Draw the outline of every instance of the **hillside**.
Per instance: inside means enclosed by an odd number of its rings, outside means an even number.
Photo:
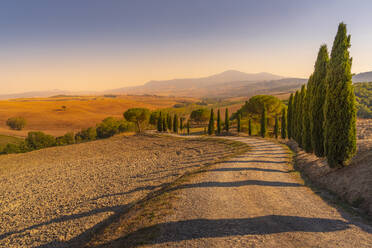
[[[230,97],[249,96],[262,93],[277,93],[283,91],[290,91],[298,88],[307,81],[306,79],[296,78],[288,78],[268,73],[261,73],[249,74],[233,70],[229,70],[212,76],[200,78],[186,79],[177,79],[161,81],[151,81],[142,86],[128,87],[107,91],[107,93],[145,94],[168,95],[198,97]]]
[[[368,71],[370,72],[365,72],[354,75],[352,79],[354,83],[355,82],[371,82],[372,80],[372,71]]]
[[[94,126],[105,118],[109,116],[122,118],[123,112],[129,108],[136,107],[145,107],[151,109],[164,108],[171,107],[178,103],[197,101],[195,99],[185,98],[147,96],[83,96],[79,97],[63,96],[47,98],[30,98],[7,100],[0,101],[0,133],[5,135],[26,136],[28,131],[36,130],[45,132],[54,135],[61,135],[69,131],[77,131],[83,128]],[[21,116],[27,119],[27,123],[26,128],[21,131],[10,130],[5,124],[7,118],[16,116]],[[61,106],[66,106],[65,111]]]

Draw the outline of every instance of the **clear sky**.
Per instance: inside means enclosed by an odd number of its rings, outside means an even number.
[[[285,76],[308,77],[312,71],[318,48],[322,43],[326,43],[330,50],[339,22],[344,21],[351,35],[353,63],[352,71],[355,73],[372,70],[372,0],[366,0],[186,0],[65,0],[61,1],[43,0],[2,0],[0,4],[0,94],[38,90],[62,89],[71,90],[101,90],[141,84],[152,79],[160,80],[165,79],[206,76],[231,69],[254,73],[264,71]]]

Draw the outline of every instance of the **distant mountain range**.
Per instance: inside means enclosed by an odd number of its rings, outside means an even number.
[[[352,80],[354,81],[352,82],[372,82],[372,71],[368,71],[370,72],[365,72],[354,75]]]
[[[260,73],[246,73],[234,70],[229,70],[218,74],[206,77],[186,79],[177,79],[161,81],[150,81],[142,86],[128,87],[106,91],[106,93],[117,94],[146,94],[165,95],[180,96],[203,97],[225,97],[248,96],[260,93],[265,93],[273,91],[286,91],[299,88],[302,84],[306,83],[307,79],[297,78],[288,78],[264,72]]]
[[[58,95],[81,95],[92,94],[96,95],[111,94],[140,94],[177,96],[200,97],[233,97],[250,96],[258,94],[268,94],[286,92],[292,92],[301,87],[301,85],[307,83],[307,79],[301,78],[293,78],[280,76],[264,72],[260,73],[246,73],[234,70],[229,70],[224,72],[207,77],[197,78],[191,78],[177,79],[158,81],[150,81],[143,85],[131,87],[127,87],[109,90],[102,92],[77,92],[58,90],[18,93],[20,94],[12,94],[0,95],[0,99],[22,98],[35,97],[48,97]],[[353,76],[353,82],[359,82],[372,81],[372,71],[357,74]]]

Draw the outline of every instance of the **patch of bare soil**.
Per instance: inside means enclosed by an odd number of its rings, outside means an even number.
[[[161,137],[149,135],[127,137],[117,136],[109,139],[69,146],[50,148],[23,154],[5,155],[0,157],[0,247],[79,247],[96,230],[116,216],[125,211],[135,202],[143,198],[149,193],[178,178],[181,174],[225,157],[235,151],[234,146],[205,139],[183,139],[172,137]]]
[[[296,142],[292,141],[286,143],[297,153],[296,160],[296,165],[312,182],[321,187],[327,189],[336,194],[341,198],[351,204],[356,210],[360,210],[372,217],[372,119],[357,120],[357,154],[352,160],[349,166],[339,169],[333,169],[329,168],[325,158],[319,158],[312,154],[305,153],[304,151],[297,146]]]

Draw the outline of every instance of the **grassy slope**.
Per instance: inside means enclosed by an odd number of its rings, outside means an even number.
[[[0,135],[0,151],[2,151],[5,146],[9,143],[16,144],[21,142],[22,140],[21,138],[13,137],[15,136]]]
[[[61,135],[69,131],[76,131],[86,127],[93,126],[108,116],[121,117],[124,111],[129,108],[138,107],[143,107],[151,109],[164,108],[170,107],[177,103],[185,101],[195,101],[195,99],[167,97],[147,96],[122,96],[114,98],[108,97],[93,97],[86,96],[84,97],[68,97],[46,98],[20,99],[0,101],[0,133],[8,135],[22,136],[26,136],[28,131],[33,130],[40,130],[55,135]],[[13,131],[8,129],[5,124],[6,120],[13,116],[21,116],[27,119],[27,125],[25,129],[21,131]],[[66,106],[66,111],[62,110],[62,106]]]

